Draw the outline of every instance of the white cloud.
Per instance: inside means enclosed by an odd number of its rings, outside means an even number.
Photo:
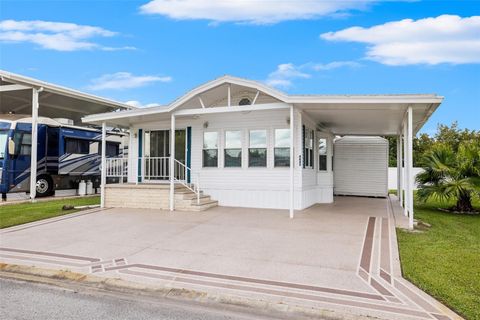
[[[276,70],[270,73],[265,81],[268,85],[279,88],[288,88],[292,86],[292,80],[300,78],[309,78],[311,75],[300,71],[301,67],[298,67],[291,63],[286,63],[278,65]]]
[[[322,33],[321,38],[333,41],[348,41],[365,43],[369,45],[366,54],[367,58],[388,65],[428,64],[433,65],[443,63],[459,64],[480,62],[480,16],[475,16],[463,18],[455,15],[443,15],[436,17],[416,20],[408,19],[386,23],[368,28],[358,27],[353,27],[335,32]]]
[[[184,20],[197,20],[199,19],[217,22],[244,22],[258,24],[268,24],[277,23],[283,21],[312,19],[323,16],[341,13],[354,9],[365,9],[370,3],[380,1],[378,0],[359,0],[343,1],[321,0],[298,1],[292,0],[179,0],[153,0],[141,6],[140,11],[147,14],[158,14],[166,16],[173,19]]]
[[[33,43],[40,46],[41,48],[62,51],[90,50],[97,49],[109,51],[116,50],[131,50],[136,48],[130,47],[117,48],[109,47],[105,47],[92,41],[92,38],[101,37],[112,37],[117,35],[117,33],[99,27],[70,23],[35,20],[26,21],[8,20],[2,20],[0,23],[0,42],[26,42]]]
[[[287,89],[293,86],[293,81],[296,79],[306,79],[312,77],[314,72],[327,71],[339,68],[346,67],[352,68],[361,66],[360,63],[353,61],[335,61],[328,63],[316,63],[310,62],[298,66],[291,63],[287,63],[278,65],[276,70],[270,73],[265,81],[265,83],[273,87]]]
[[[163,76],[163,77],[147,75],[140,76],[136,76],[128,72],[118,72],[111,74],[106,74],[92,80],[88,88],[92,90],[105,90],[110,89],[115,90],[128,89],[140,87],[147,85],[154,82],[169,82],[173,79],[168,76]]]
[[[135,107],[140,108],[146,108],[160,106],[160,104],[159,103],[155,103],[143,104],[141,102],[134,100],[129,101],[125,102],[125,104]]]
[[[316,71],[322,71],[331,70],[344,67],[356,68],[361,66],[361,64],[357,62],[353,61],[335,61],[330,63],[322,64],[314,64],[312,65],[312,69]]]

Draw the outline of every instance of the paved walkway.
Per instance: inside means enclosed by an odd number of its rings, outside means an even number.
[[[352,316],[374,316],[386,319],[453,319],[458,317],[448,309],[401,278],[394,224],[402,216],[393,217],[395,203],[388,200],[351,197],[338,197],[334,204],[318,205],[298,213],[294,220],[288,219],[288,212],[280,210],[252,209],[219,207],[201,213],[122,209],[94,210],[1,230],[0,260],[8,263],[23,264],[95,274],[100,276],[121,278],[146,284],[201,291],[212,296],[261,301],[274,305],[280,304],[296,307],[329,310]]]

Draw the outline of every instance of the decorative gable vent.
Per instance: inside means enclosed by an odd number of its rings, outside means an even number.
[[[239,104],[237,105],[242,106],[247,105],[251,105],[251,100],[248,98],[242,98],[239,102]]]

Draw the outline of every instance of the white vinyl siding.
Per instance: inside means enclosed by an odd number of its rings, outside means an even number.
[[[274,161],[275,129],[284,129],[289,128],[290,115],[288,110],[277,110],[240,113],[213,114],[196,119],[188,118],[177,118],[176,129],[192,128],[191,164],[192,172],[199,175],[201,190],[219,202],[221,206],[288,209],[290,202],[290,170],[286,167],[274,167]],[[316,180],[316,170],[302,169],[302,113],[295,109],[294,114],[294,195],[294,205],[296,210],[303,209],[315,203],[324,203],[334,201],[330,195],[332,188],[330,182],[317,185]],[[225,131],[242,131],[242,167],[224,167]],[[248,152],[250,145],[249,133],[256,130],[266,130],[266,167],[249,167]],[[203,143],[203,132],[218,132],[218,167],[203,167],[202,163]],[[170,120],[143,123],[141,127],[144,130],[168,130],[170,126]],[[314,127],[314,123],[307,123],[310,128]],[[133,152],[138,152],[134,142]],[[316,159],[318,151],[314,150]],[[134,165],[138,162],[133,160]]]
[[[335,141],[334,146],[334,193],[340,195],[376,196],[383,197],[387,196],[388,190],[388,141],[380,137],[345,137]]]

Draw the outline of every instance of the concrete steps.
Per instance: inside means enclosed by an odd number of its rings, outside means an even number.
[[[108,184],[106,187],[106,207],[131,208],[160,209],[165,210],[169,210],[170,196],[170,184],[151,184],[143,183],[141,184]],[[213,200],[210,196],[200,192],[200,201],[197,205],[197,198],[196,194],[181,184],[176,184],[174,192],[175,194],[175,209],[185,211],[203,211],[218,205],[217,201]]]
[[[197,204],[197,195],[189,189],[185,188],[181,189],[175,190],[175,209],[179,210],[190,211],[203,211],[218,205],[218,201],[213,200],[209,195],[205,195],[201,191],[199,201]]]

